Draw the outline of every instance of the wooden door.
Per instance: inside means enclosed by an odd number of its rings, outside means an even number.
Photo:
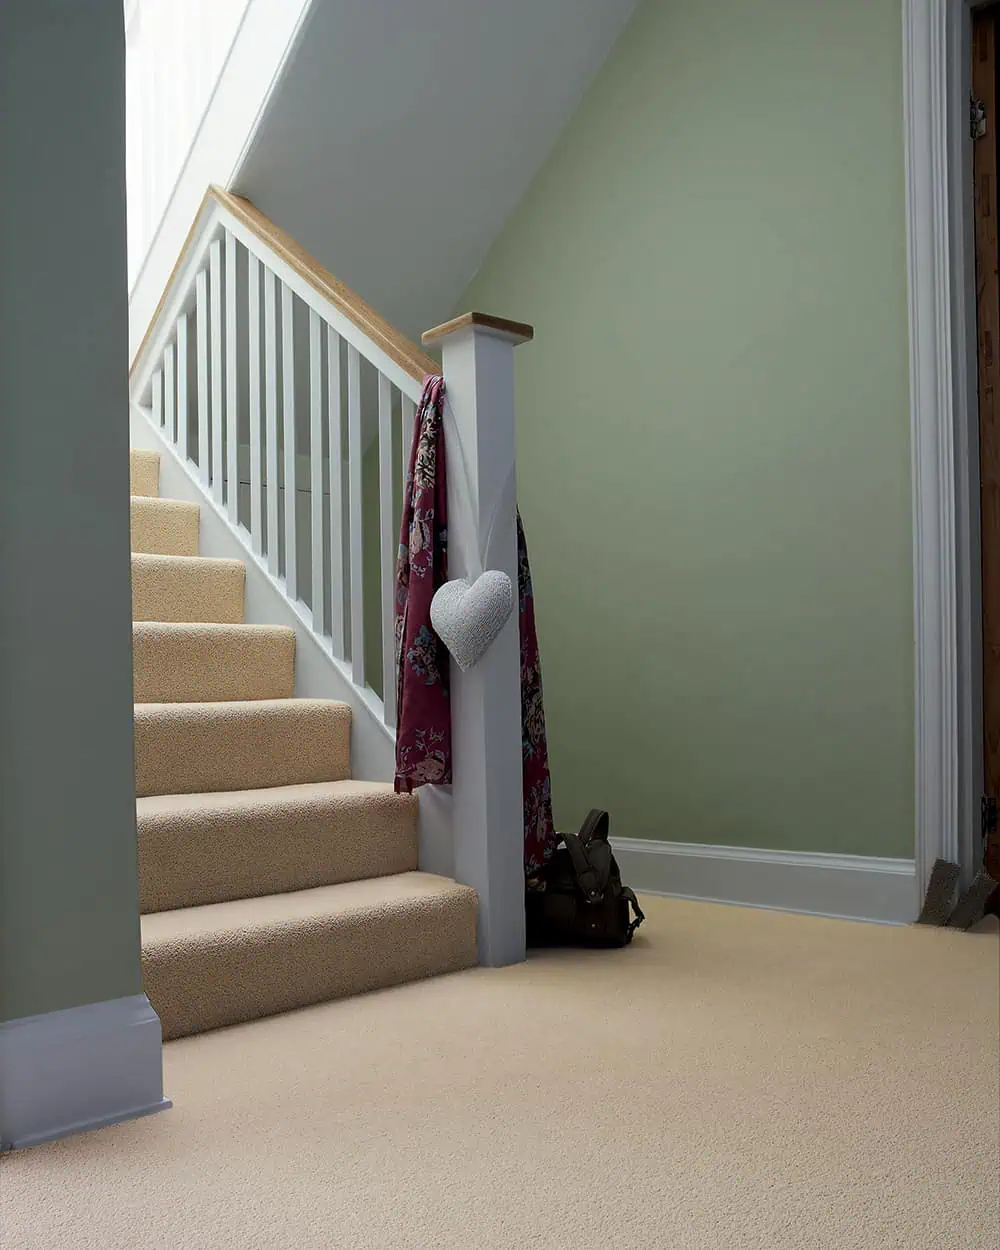
[[[985,795],[1000,800],[1000,282],[998,276],[997,178],[999,118],[997,112],[997,8],[976,11],[973,20],[972,96],[985,110],[985,127],[975,140],[973,152],[977,314],[981,508],[984,759]],[[990,874],[1000,879],[1000,840],[993,833],[986,842],[986,867]]]

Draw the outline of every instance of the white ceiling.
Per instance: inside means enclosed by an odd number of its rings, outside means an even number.
[[[636,0],[317,0],[232,184],[402,331],[417,339],[421,331],[449,317],[504,222],[532,180],[635,7]],[[518,308],[488,310],[516,318]]]

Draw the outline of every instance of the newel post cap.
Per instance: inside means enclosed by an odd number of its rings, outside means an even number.
[[[533,339],[534,331],[533,326],[479,312],[469,312],[424,332],[422,336],[422,342],[425,346],[437,343],[455,334],[470,328],[479,328],[507,340],[515,346]]]

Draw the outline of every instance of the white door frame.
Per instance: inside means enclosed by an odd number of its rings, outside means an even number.
[[[968,104],[971,78],[971,14],[976,0],[903,0],[904,49],[903,56],[910,359],[911,446],[913,485],[915,644],[915,772],[916,876],[919,903],[936,857],[960,864],[966,884],[971,877],[978,849],[979,801],[982,790],[982,672],[977,372],[971,141]]]

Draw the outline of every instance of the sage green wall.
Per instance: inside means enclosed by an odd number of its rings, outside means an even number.
[[[535,324],[536,342],[517,350],[519,498],[532,558],[558,824],[573,828],[591,805],[607,806],[619,836],[904,857],[913,855],[913,667],[900,0],[847,0],[825,5],[792,0],[645,0],[461,303]]]
[[[134,780],[129,525],[127,302],[124,143],[124,18],[121,0],[1,0],[0,19],[0,418],[5,437],[0,466],[0,1022],[141,992]]]

